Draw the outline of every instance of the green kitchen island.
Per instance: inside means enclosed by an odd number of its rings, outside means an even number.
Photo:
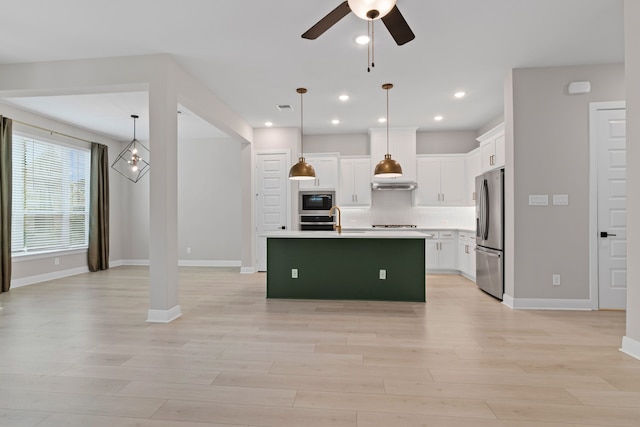
[[[267,234],[267,298],[370,300],[425,302],[426,291],[425,252],[425,241],[430,235],[415,231],[352,231],[339,234],[334,231],[284,231]]]

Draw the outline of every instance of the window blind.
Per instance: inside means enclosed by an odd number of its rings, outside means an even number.
[[[12,255],[63,250],[87,247],[88,241],[90,158],[90,151],[21,135],[13,134],[12,173],[13,182],[12,207]]]

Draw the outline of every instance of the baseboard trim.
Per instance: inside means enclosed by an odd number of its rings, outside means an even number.
[[[20,278],[11,280],[11,287],[12,289],[48,281],[76,275],[89,272],[88,266],[71,269],[63,270],[37,275]]]
[[[512,309],[514,309],[514,298],[506,294],[503,294],[503,297],[502,304]]]
[[[241,267],[241,261],[237,260],[178,260],[178,266],[193,267]],[[130,259],[128,260],[122,260],[120,265],[131,266],[149,266],[151,262],[147,259]]]
[[[149,260],[139,259],[124,259],[122,260],[121,261],[121,265],[124,266],[149,266]]]
[[[197,267],[241,267],[241,261],[237,260],[178,260],[178,266]]]
[[[640,360],[640,341],[635,340],[625,335],[622,340],[622,346],[619,350],[626,354],[639,360]]]
[[[240,272],[242,274],[252,274],[256,272],[255,268],[253,267],[241,267]]]
[[[514,298],[505,294],[503,296],[503,304],[513,309],[547,310],[577,310],[592,311],[592,306],[590,299],[547,299],[525,298]]]
[[[148,309],[148,315],[147,322],[152,323],[169,323],[176,319],[182,315],[180,305],[176,305],[170,309],[166,310]]]

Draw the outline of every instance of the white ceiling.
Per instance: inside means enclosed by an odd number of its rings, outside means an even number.
[[[417,37],[399,48],[379,20],[376,26],[375,51],[376,66],[369,74],[366,70],[367,50],[353,42],[354,37],[366,31],[366,23],[351,13],[315,41],[302,39],[300,35],[339,4],[342,0],[183,0],[107,1],[63,0],[48,2],[21,0],[3,6],[3,15],[11,16],[0,25],[0,64],[165,53],[172,54],[180,65],[207,85],[227,105],[255,128],[261,128],[268,119],[276,126],[299,126],[299,96],[294,90],[301,86],[309,88],[304,100],[304,133],[355,133],[379,126],[377,118],[385,115],[385,95],[381,83],[395,83],[390,93],[390,126],[413,126],[421,130],[476,130],[503,112],[503,79],[510,68],[573,65],[623,62],[623,0],[398,0],[398,6]],[[131,140],[132,124],[130,114],[139,114],[138,137],[146,138],[147,96],[143,92],[4,99],[21,107],[122,140]],[[218,136],[220,132],[188,112],[179,122],[180,137]],[[464,100],[455,100],[452,93],[464,89],[468,94]],[[276,104],[291,104],[295,111],[279,112]],[[336,98],[344,92],[352,97],[346,104]],[[446,116],[440,123],[432,119],[437,113]],[[337,127],[329,123],[334,117],[342,121]]]

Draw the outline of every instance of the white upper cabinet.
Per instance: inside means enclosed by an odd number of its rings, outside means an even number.
[[[412,182],[416,181],[416,128],[389,128],[389,152],[392,158],[400,163],[403,173],[402,177],[394,178],[377,178],[373,177],[373,173],[378,162],[382,161],[387,151],[387,132],[385,128],[377,129],[370,129],[371,157],[371,167],[370,171],[373,182]]]
[[[468,204],[465,155],[432,156],[426,155],[417,157],[417,188],[414,193],[416,206],[463,206]]]
[[[305,160],[314,167],[316,174],[316,179],[312,180],[303,180],[299,181],[299,189],[336,190],[338,183],[338,153],[320,153],[318,154],[309,154],[305,156]]]
[[[339,161],[339,178],[340,182],[338,196],[339,206],[369,206],[371,203],[371,163],[369,157],[342,157]]]
[[[504,123],[499,125],[477,138],[480,143],[481,160],[482,172],[504,167],[505,163],[505,134]]]
[[[476,176],[480,175],[482,169],[481,162],[481,155],[480,148],[478,148],[467,154],[467,170],[466,174],[467,178],[467,200],[466,204],[469,206],[475,206],[476,195],[475,184],[475,180]]]

